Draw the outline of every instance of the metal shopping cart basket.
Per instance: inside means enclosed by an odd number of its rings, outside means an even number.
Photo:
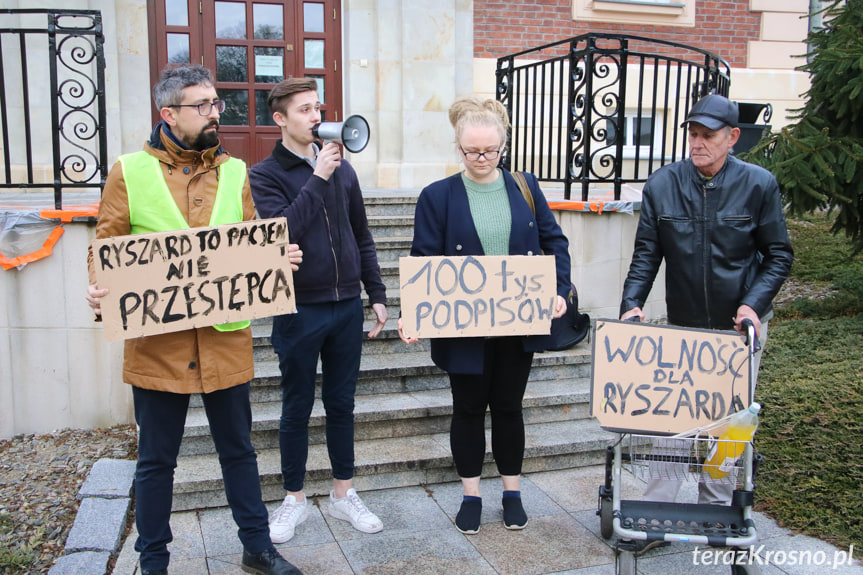
[[[743,453],[731,467],[710,465],[710,456],[735,405],[741,409],[753,400],[755,373],[754,359],[758,344],[753,325],[748,322],[746,339],[727,332],[726,340],[737,337],[739,345],[734,354],[737,367],[714,370],[718,382],[730,378],[741,403],[726,402],[719,396],[711,396],[717,406],[711,411],[711,401],[701,401],[702,416],[726,414],[676,433],[661,418],[665,411],[673,414],[674,408],[659,410],[649,393],[662,388],[666,403],[670,402],[667,389],[697,391],[699,378],[691,374],[675,384],[672,376],[664,375],[656,366],[697,366],[700,341],[715,342],[718,349],[725,345],[713,337],[717,332],[689,334],[643,335],[639,333],[645,324],[598,320],[594,340],[594,379],[591,391],[591,409],[603,428],[618,433],[617,441],[607,448],[604,485],[599,486],[598,512],[602,538],[618,537],[615,547],[617,575],[636,575],[639,549],[651,542],[685,542],[701,546],[738,548],[728,556],[732,575],[760,575],[758,566],[750,562],[746,551],[759,540],[752,516],[754,482],[759,460],[750,442],[729,442],[743,445]],[[729,486],[733,490],[731,505],[624,500],[620,497],[624,467],[638,479],[712,483]],[[651,371],[661,385],[646,386],[635,381],[628,387],[620,382]],[[632,421],[652,410],[660,412],[660,418],[651,419],[647,429],[632,428]],[[641,401],[628,407],[626,403],[640,397]],[[626,361],[632,361],[635,368],[627,369]],[[680,351],[679,357],[668,349]]]

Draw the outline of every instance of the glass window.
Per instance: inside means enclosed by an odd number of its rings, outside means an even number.
[[[642,117],[640,121],[640,131],[636,130],[637,115],[633,112],[631,116],[628,112],[623,122],[623,146],[649,146],[653,140],[652,122],[652,118],[648,117]],[[616,136],[616,131],[614,125],[611,120],[608,120],[606,125],[607,133],[606,143],[610,144],[614,143]]]
[[[324,4],[306,2],[303,6],[304,8],[304,13],[303,28],[305,32],[324,33]]]
[[[190,63],[189,34],[178,34],[170,33],[166,35],[167,41],[167,54],[169,63]]]
[[[325,40],[314,40],[306,39],[304,42],[304,51],[305,57],[304,66],[307,68],[316,68],[318,69],[325,68],[324,61],[324,50]]]
[[[216,46],[216,58],[217,62],[216,71],[216,79],[220,82],[247,82],[247,54],[246,47],[226,46]]]
[[[626,110],[622,128],[623,158],[633,158],[638,146],[639,154],[643,156],[649,153],[651,146],[657,151],[661,145],[659,139],[661,135],[662,123],[662,115],[658,113],[656,118],[642,115],[639,122],[637,110]],[[612,120],[606,120],[606,145],[611,146],[615,145],[617,134]],[[640,124],[640,130],[635,129]],[[654,127],[658,130],[654,133]]]
[[[273,47],[254,47],[255,67],[255,83],[277,83],[284,79],[284,49]]]
[[[637,118],[632,118],[633,130],[632,138],[634,145],[645,146],[649,146],[653,140],[652,123],[652,118],[648,117],[641,117],[640,130],[636,133],[636,122]]]
[[[220,124],[225,125],[249,125],[249,115],[248,90],[237,90],[219,89],[219,97],[227,102],[225,112],[221,114],[220,120]]]
[[[234,2],[229,2],[217,1],[215,4],[215,14],[216,38],[239,39],[246,39],[246,21],[245,4]]]
[[[188,26],[188,7],[187,0],[166,0],[165,8],[166,10],[166,24],[169,26]]]
[[[571,18],[577,22],[596,22],[622,24],[673,26],[694,27],[697,9],[701,3],[696,0],[571,0]]]
[[[269,94],[269,90],[256,90],[256,126],[275,126],[276,124],[268,107],[267,100]]]
[[[319,100],[322,104],[326,104],[325,83],[325,78],[322,76],[308,76],[314,79],[317,83],[317,89]]]
[[[253,4],[254,39],[279,40],[284,39],[283,12],[283,7],[279,5],[267,4]]]

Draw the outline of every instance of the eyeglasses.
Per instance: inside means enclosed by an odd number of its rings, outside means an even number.
[[[492,150],[484,152],[466,152],[460,145],[459,147],[462,153],[468,161],[478,161],[481,157],[491,161],[497,159],[500,153],[500,150]]]
[[[226,108],[226,102],[223,100],[217,100],[210,102],[209,101],[196,104],[172,105],[168,107],[192,107],[196,108],[200,116],[208,116],[212,113],[212,109],[215,108],[220,114],[224,112]]]

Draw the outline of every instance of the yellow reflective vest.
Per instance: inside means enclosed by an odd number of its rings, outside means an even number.
[[[131,229],[131,234],[162,232],[190,228],[176,204],[165,179],[158,159],[144,151],[119,156],[127,191]],[[246,165],[242,160],[232,158],[219,166],[220,173],[216,198],[209,222],[210,226],[243,222],[243,210],[242,193],[246,176]],[[250,326],[250,320],[237,321],[212,326],[219,331],[231,331],[243,329]]]

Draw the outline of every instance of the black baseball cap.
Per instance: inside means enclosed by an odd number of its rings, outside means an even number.
[[[687,123],[692,122],[701,124],[711,130],[718,130],[723,127],[727,126],[732,127],[737,127],[739,116],[738,107],[736,103],[723,96],[715,94],[710,94],[699,99],[692,107],[686,119],[680,126],[685,127]]]

